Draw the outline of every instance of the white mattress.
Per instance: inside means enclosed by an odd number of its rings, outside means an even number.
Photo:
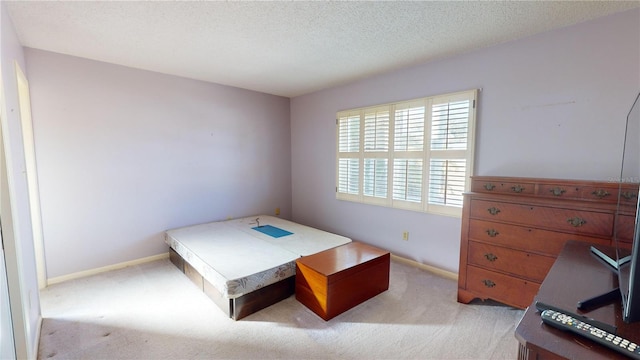
[[[179,254],[219,291],[223,296],[232,299],[289,277],[295,275],[295,260],[301,256],[309,255],[351,242],[348,238],[271,216],[261,215],[238,219],[209,223],[168,230],[165,236],[165,242]],[[260,226],[269,225],[291,232],[292,234],[276,238],[253,229],[258,225],[257,218]]]

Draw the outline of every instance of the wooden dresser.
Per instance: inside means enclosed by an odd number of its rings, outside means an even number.
[[[620,192],[619,183],[572,180],[477,176],[472,178],[471,192],[464,194],[458,290],[458,302],[467,303],[475,298],[492,299],[519,308],[525,308],[530,305],[541,284],[567,240],[575,240],[604,245],[614,245],[614,229],[628,248],[631,244],[639,184],[625,184]],[[624,213],[616,214],[619,192],[622,200],[626,205]]]

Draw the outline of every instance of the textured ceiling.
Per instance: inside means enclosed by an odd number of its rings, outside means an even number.
[[[623,2],[619,1],[511,1],[347,2],[302,1],[298,2],[109,2],[19,2],[5,1],[20,41],[24,46],[248,89],[289,97],[297,96],[388,71],[493,45],[640,6],[640,1]]]

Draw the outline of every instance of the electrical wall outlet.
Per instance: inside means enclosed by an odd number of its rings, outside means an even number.
[[[281,208],[277,207],[275,209],[275,214],[276,216],[280,215],[280,209]]]
[[[402,238],[404,241],[408,241],[409,239],[409,233],[408,231],[404,231],[402,237]]]

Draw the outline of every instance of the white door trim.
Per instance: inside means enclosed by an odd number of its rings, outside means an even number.
[[[18,97],[24,149],[26,177],[27,181],[30,213],[33,235],[36,269],[39,289],[44,289],[47,285],[46,267],[40,201],[35,149],[35,142],[31,112],[29,85],[28,81],[19,65],[15,62],[16,79],[18,88]]]
[[[2,238],[2,228],[0,223],[0,240],[3,244],[0,248],[0,339],[0,359],[16,359],[16,349],[14,339],[13,325],[9,294],[8,281],[5,256],[4,251],[4,241]],[[8,193],[6,179],[6,170],[4,154],[4,142],[2,136],[2,126],[0,125],[0,201],[1,204],[0,209],[11,208],[8,204],[8,200],[4,195]],[[3,85],[0,80],[0,124],[6,116],[6,111],[4,99]],[[0,219],[5,219],[1,214]]]

